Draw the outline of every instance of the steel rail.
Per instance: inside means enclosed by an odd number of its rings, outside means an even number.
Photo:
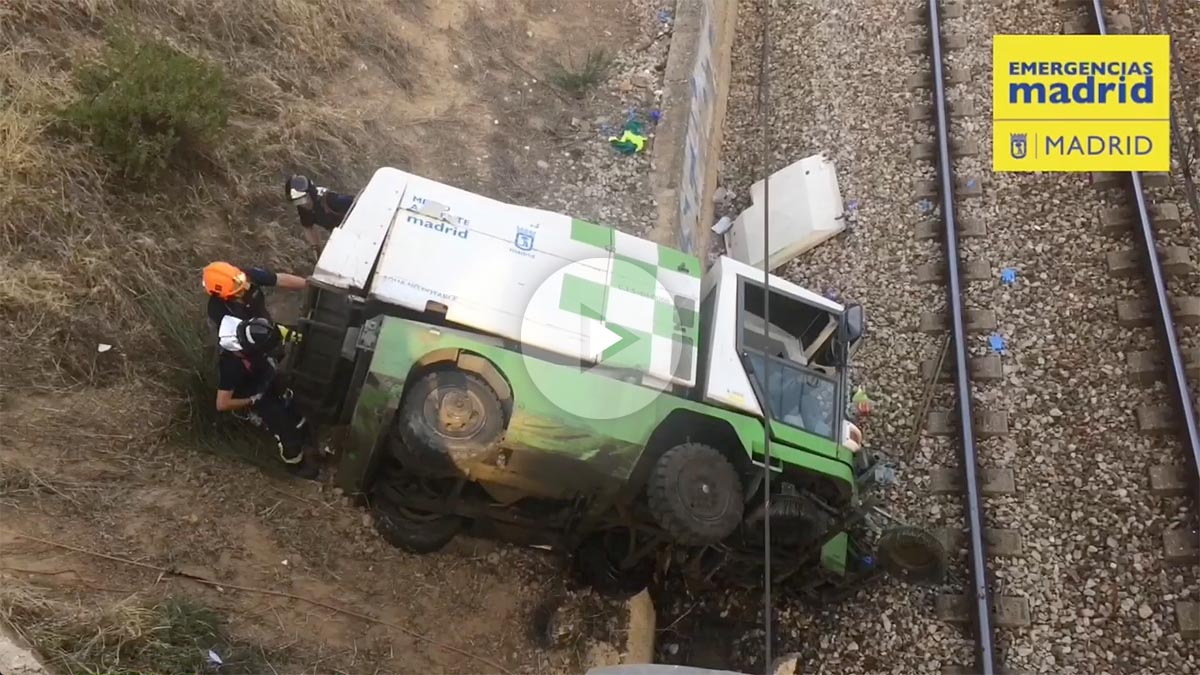
[[[976,434],[972,413],[972,397],[966,334],[959,246],[955,207],[954,175],[950,147],[950,133],[944,69],[939,0],[928,0],[928,10],[931,65],[933,73],[932,102],[934,110],[939,157],[937,166],[940,182],[941,207],[944,224],[944,248],[947,266],[948,293],[955,367],[955,383],[958,413],[960,421],[961,461],[964,476],[966,517],[968,528],[969,552],[972,590],[967,594],[974,599],[974,625],[976,636],[976,674],[995,675],[997,670],[992,602],[986,560],[982,495],[980,487]]]
[[[1158,255],[1152,220],[1150,216],[1141,174],[1132,171],[1129,176],[1137,217],[1137,224],[1134,228],[1135,236],[1142,244],[1149,280],[1153,290],[1156,313],[1156,326],[1165,344],[1168,376],[1168,389],[1182,419],[1179,430],[1190,466],[1189,479],[1197,506],[1200,506],[1200,434],[1197,427],[1197,416],[1188,380],[1185,363],[1178,338],[1163,270]],[[1093,18],[1099,35],[1108,35],[1102,0],[1091,0]]]

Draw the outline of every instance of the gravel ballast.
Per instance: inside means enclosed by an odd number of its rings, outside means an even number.
[[[967,286],[966,306],[995,310],[1005,347],[1003,380],[975,383],[975,408],[1009,412],[1010,433],[979,443],[984,466],[1007,466],[1016,472],[1017,494],[985,501],[990,526],[1021,530],[1025,556],[991,560],[996,592],[1029,599],[1032,622],[1028,628],[998,630],[998,643],[1008,668],[1045,673],[1198,672],[1200,646],[1178,636],[1173,601],[1197,596],[1197,569],[1163,566],[1162,532],[1183,522],[1183,501],[1151,497],[1146,468],[1180,452],[1174,440],[1149,438],[1136,431],[1135,407],[1165,402],[1162,388],[1133,383],[1125,372],[1125,351],[1158,349],[1152,332],[1118,327],[1114,302],[1145,294],[1142,279],[1116,280],[1106,270],[1104,253],[1133,246],[1133,239],[1100,234],[1100,211],[1120,203],[1123,194],[1098,194],[1084,174],[992,174],[990,153],[991,36],[1000,33],[1059,33],[1074,11],[1034,0],[1004,0],[993,3],[965,3],[964,17],[948,20],[946,33],[963,37],[966,47],[950,52],[950,64],[969,66],[973,80],[952,90],[951,99],[973,99],[977,114],[954,123],[954,137],[978,142],[981,154],[956,162],[958,177],[983,180],[983,197],[960,202],[960,216],[979,216],[988,228],[986,238],[962,240],[965,257],[989,262],[993,278]],[[936,356],[943,336],[924,336],[916,330],[921,311],[944,310],[944,286],[916,284],[916,267],[940,260],[941,246],[913,238],[914,227],[926,215],[913,194],[915,181],[934,178],[932,163],[909,161],[912,144],[932,140],[933,125],[908,123],[908,106],[929,101],[929,92],[905,90],[905,78],[928,69],[928,57],[906,54],[904,42],[926,30],[904,20],[911,3],[852,0],[834,3],[778,1],[772,15],[771,126],[774,170],[811,153],[827,152],[835,162],[844,199],[857,202],[857,222],[848,233],[806,254],[779,273],[819,292],[836,287],[844,300],[862,300],[868,311],[870,341],[859,356],[856,376],[877,404],[864,429],[868,441],[900,458],[900,482],[891,494],[896,513],[920,525],[962,527],[961,498],[928,495],[930,468],[955,464],[956,443],[924,437],[913,451],[907,442],[923,391],[919,361]],[[958,576],[943,588],[916,588],[887,582],[823,613],[795,607],[781,609],[780,648],[805,654],[807,672],[935,672],[940,666],[972,663],[970,635],[933,617],[936,592],[961,592],[965,554],[953,559]],[[760,16],[755,3],[744,3],[740,11],[721,185],[735,194],[732,215],[748,205],[749,185],[761,177],[759,121],[756,107]],[[1170,243],[1195,245],[1183,197],[1164,192],[1182,206],[1185,224]],[[972,354],[989,354],[988,334],[970,336]],[[941,386],[932,408],[949,408],[951,387]],[[1009,287],[999,281],[1002,268],[1016,269],[1017,281]]]

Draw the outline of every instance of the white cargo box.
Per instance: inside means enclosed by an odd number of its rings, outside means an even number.
[[[701,265],[696,258],[643,239],[557,213],[504,203],[392,168],[382,168],[361,192],[342,226],[334,230],[311,277],[317,282],[421,312],[434,302],[444,306],[449,321],[557,353],[575,361],[640,370],[658,380],[691,386],[695,383]]]
[[[769,269],[774,271],[784,264],[842,232],[845,228],[844,208],[834,164],[827,156],[820,154],[804,158],[770,175],[770,254]],[[738,216],[724,236],[729,255],[738,261],[757,267],[763,264],[765,181],[760,180],[751,186],[752,205]]]

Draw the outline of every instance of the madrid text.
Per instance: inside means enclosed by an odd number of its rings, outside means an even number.
[[[1153,143],[1151,138],[1141,135],[1118,136],[1049,134],[1044,137],[1043,156],[1134,156],[1149,155],[1153,149]]]

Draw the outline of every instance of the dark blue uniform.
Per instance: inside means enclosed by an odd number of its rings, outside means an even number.
[[[312,209],[297,207],[301,226],[307,229],[316,226],[324,228],[331,231],[341,224],[351,207],[355,197],[351,195],[345,195],[322,188],[318,188],[316,198],[312,200],[314,205]]]

